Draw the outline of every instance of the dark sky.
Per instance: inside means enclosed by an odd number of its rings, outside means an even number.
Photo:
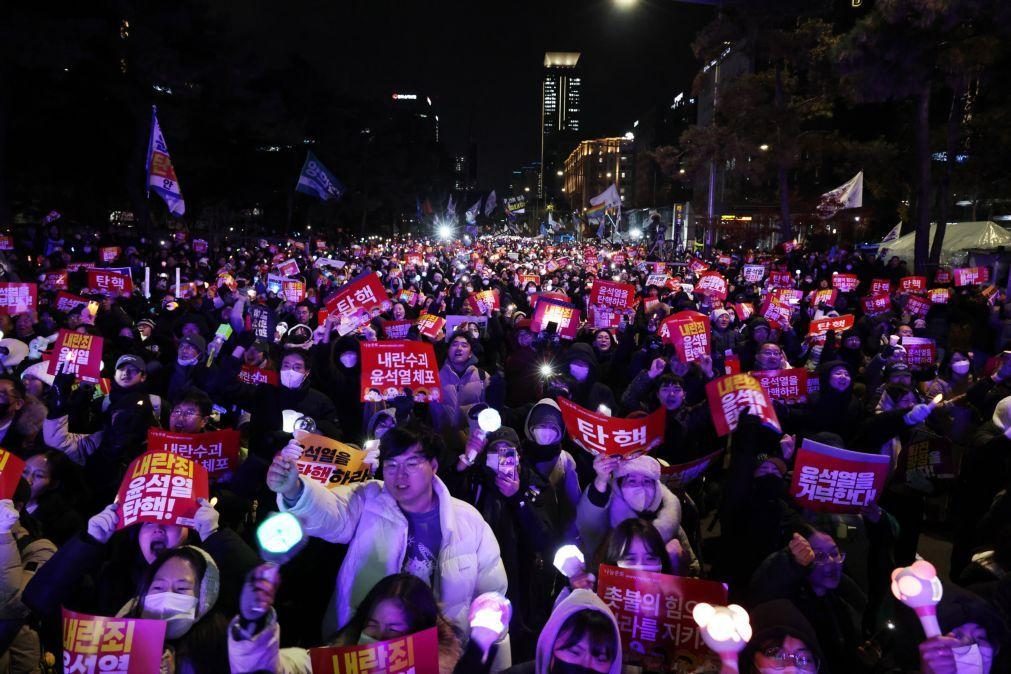
[[[451,154],[464,151],[471,136],[477,143],[480,187],[505,190],[510,170],[539,157],[540,78],[544,51],[580,51],[583,74],[583,125],[585,137],[623,134],[656,100],[670,101],[677,92],[688,87],[698,67],[690,47],[696,31],[712,17],[712,9],[671,0],[641,0],[630,10],[617,9],[611,0],[475,1],[357,0],[348,9],[354,15],[352,40],[360,45],[355,51],[364,55],[354,75],[357,85],[380,96],[396,90],[416,90],[432,97],[438,109],[443,140]]]

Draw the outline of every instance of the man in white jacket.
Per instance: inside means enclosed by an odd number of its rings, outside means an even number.
[[[507,593],[507,580],[495,535],[474,507],[451,496],[444,483],[437,477],[437,450],[433,443],[407,430],[395,428],[384,434],[380,442],[380,455],[385,481],[374,480],[330,490],[298,474],[293,457],[279,452],[268,471],[267,484],[278,496],[279,508],[296,516],[307,534],[350,546],[337,576],[334,614],[325,619],[323,634],[328,639],[346,624],[371,588],[385,576],[401,572],[412,573],[431,585],[446,615],[465,637],[469,633],[468,612],[474,598],[486,592]],[[510,666],[507,634],[500,642],[493,672]]]

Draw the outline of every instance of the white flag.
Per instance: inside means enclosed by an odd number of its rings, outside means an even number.
[[[446,209],[446,216],[452,217],[456,215],[456,206],[454,197],[451,193],[449,196],[448,203]]]
[[[590,204],[595,206],[602,204],[606,205],[607,208],[620,207],[621,205],[621,197],[616,185],[611,184],[604,192],[590,199]]]
[[[892,241],[898,239],[901,233],[901,221],[891,229],[885,236],[880,243],[884,243]]]
[[[468,223],[472,223],[476,221],[476,216],[480,213],[481,209],[482,200],[480,197],[465,213],[465,218]]]
[[[172,214],[178,216],[184,215],[185,205],[164,137],[157,119],[156,108],[152,105],[152,125],[146,164],[147,176],[147,187],[163,198]]]
[[[490,216],[496,207],[496,195],[494,189],[488,196],[485,202],[485,206],[484,211],[486,217]]]
[[[842,185],[822,195],[816,210],[823,220],[831,217],[840,210],[851,208],[862,208],[863,178],[863,172],[859,171],[853,178]]]

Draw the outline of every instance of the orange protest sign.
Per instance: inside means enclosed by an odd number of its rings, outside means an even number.
[[[8,499],[12,498],[24,470],[25,464],[23,460],[0,447],[0,499]]]
[[[63,672],[114,672],[120,674],[147,674],[160,671],[167,622],[163,620],[97,616],[75,612],[64,608],[62,612],[63,640]]]
[[[366,453],[325,436],[295,429],[295,438],[303,447],[302,457],[295,462],[299,473],[319,482],[329,489],[367,480],[372,476],[369,466],[363,463]]]

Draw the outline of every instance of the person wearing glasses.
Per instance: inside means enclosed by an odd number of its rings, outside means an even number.
[[[823,672],[851,672],[860,670],[855,645],[862,642],[861,619],[868,600],[856,583],[842,571],[847,554],[841,551],[832,536],[817,530],[805,523],[800,522],[795,525],[793,536],[785,548],[769,556],[753,574],[749,590],[752,605],[779,599],[789,600],[812,626],[817,639],[825,653]]]
[[[382,435],[379,451],[383,478],[330,489],[299,474],[293,457],[282,452],[276,455],[267,473],[267,486],[278,495],[278,508],[297,517],[307,535],[350,546],[338,573],[332,611],[323,617],[323,637],[332,638],[351,618],[373,586],[386,576],[402,572],[411,573],[432,587],[446,614],[466,640],[469,633],[468,612],[473,599],[486,592],[507,593],[507,580],[498,543],[492,530],[474,507],[451,496],[445,484],[437,476],[439,450],[436,438],[397,427]],[[500,641],[493,671],[509,666],[508,633]]]
[[[749,614],[754,635],[739,656],[739,671],[743,674],[778,674],[782,672],[802,674],[818,672],[824,659],[819,643],[811,625],[801,612],[790,601],[781,599],[760,604],[751,608]]]

